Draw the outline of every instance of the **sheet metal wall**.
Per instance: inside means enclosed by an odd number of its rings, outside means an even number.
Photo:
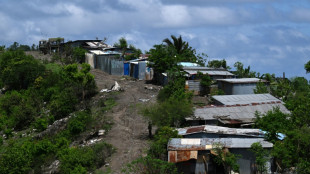
[[[226,95],[235,95],[250,94],[254,94],[254,91],[253,91],[256,87],[256,83],[230,83],[219,81],[218,82],[218,88],[223,90],[224,91]]]
[[[194,91],[194,95],[198,95],[200,92],[201,90],[202,92],[202,88],[200,84],[200,81],[196,80],[187,80],[187,82],[185,88],[189,90],[190,91]]]
[[[85,56],[85,62],[89,64],[92,68],[95,68],[95,55],[92,53],[86,53]]]
[[[138,67],[139,71],[138,69],[139,73],[138,71],[139,75],[138,73],[138,79],[141,80],[145,80],[146,66],[146,62],[144,61],[140,62],[139,61]]]
[[[118,55],[97,55],[96,58],[95,68],[103,70],[103,71],[108,73],[112,75],[123,75],[124,73],[124,65],[123,61],[117,60]]]

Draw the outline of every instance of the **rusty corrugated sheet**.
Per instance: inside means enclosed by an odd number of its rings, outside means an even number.
[[[174,163],[187,161],[191,159],[197,159],[198,155],[198,151],[191,151],[187,150],[185,151],[169,151],[168,154],[168,161]]]
[[[187,129],[186,133],[188,134],[193,133],[200,132],[204,131],[205,127],[206,126],[199,126],[195,127],[191,127]]]

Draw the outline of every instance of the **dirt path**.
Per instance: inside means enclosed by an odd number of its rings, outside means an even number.
[[[99,90],[106,88],[110,88],[116,80],[124,90],[117,95],[116,100],[117,105],[110,111],[107,114],[113,118],[114,124],[111,130],[107,134],[104,139],[108,143],[113,145],[117,150],[108,161],[109,165],[101,168],[103,170],[109,167],[114,174],[120,173],[122,168],[128,163],[141,156],[144,154],[148,147],[148,135],[147,122],[138,112],[139,108],[143,107],[147,104],[151,102],[155,102],[159,87],[149,84],[145,84],[145,81],[135,81],[131,79],[126,79],[122,77],[116,76],[111,76],[99,70],[92,70],[92,74],[94,74]],[[149,89],[145,89],[146,86],[154,88],[153,90]],[[145,99],[150,101],[143,101],[140,99]]]

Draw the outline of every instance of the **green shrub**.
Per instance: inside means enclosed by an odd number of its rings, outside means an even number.
[[[86,130],[86,128],[88,124],[91,120],[91,116],[89,112],[85,111],[81,111],[83,112],[77,112],[75,117],[71,118],[68,124],[68,129],[72,135],[77,135]]]
[[[1,154],[0,161],[0,173],[7,174],[22,174],[27,173],[32,169],[33,155],[33,151],[31,148],[31,142],[27,141],[22,144],[15,143],[5,148],[5,152]]]
[[[47,129],[48,124],[48,120],[45,118],[38,118],[34,123],[34,128],[38,130],[39,131],[45,131],[43,130]]]
[[[51,109],[51,113],[55,118],[57,120],[65,117],[69,114],[72,113],[75,109],[75,105],[77,104],[78,100],[71,89],[66,89],[61,92],[53,95],[51,101],[49,105],[50,111]]]
[[[139,158],[136,160],[135,160],[126,166],[122,171],[124,173],[129,174],[133,173],[138,174],[178,174],[177,168],[176,167],[174,163],[169,163],[169,162],[154,158],[150,157],[151,156],[147,156],[145,157]]]
[[[62,173],[70,173],[75,171],[79,169],[81,169],[81,167],[86,168],[89,170],[91,170],[95,168],[95,155],[96,155],[92,149],[88,147],[83,147],[85,148],[68,148],[61,151],[58,155],[60,162],[61,162],[60,169]],[[78,168],[78,169],[75,168],[79,167]]]
[[[178,127],[184,123],[186,117],[191,115],[193,111],[192,105],[188,100],[182,99],[184,100],[173,98],[171,98],[163,102],[151,105],[152,106],[147,107],[142,110],[143,115],[152,121],[152,123],[158,126],[167,126]]]
[[[165,126],[166,127],[159,128],[156,133],[154,137],[154,140],[150,147],[150,148],[148,151],[148,155],[150,155],[152,157],[163,160],[167,160],[167,145],[170,138],[178,138],[182,137],[178,135],[178,131],[175,130],[175,129]]]

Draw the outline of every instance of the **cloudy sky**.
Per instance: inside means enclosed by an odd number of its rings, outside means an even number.
[[[164,38],[170,37],[170,35],[182,36],[199,53],[207,53],[209,61],[216,58],[225,59],[231,67],[237,61],[243,62],[246,66],[250,65],[252,70],[263,73],[274,73],[280,77],[284,71],[288,77],[299,76],[304,76],[309,79],[310,75],[305,74],[304,65],[310,58],[310,0],[86,0],[22,0],[0,0],[0,45],[9,45],[16,41],[22,44],[37,44],[39,40],[51,37],[64,37],[66,41],[71,40],[83,39],[108,38],[107,43],[112,45],[121,37],[125,37],[130,43],[143,50],[148,50],[155,44],[160,44]]]

